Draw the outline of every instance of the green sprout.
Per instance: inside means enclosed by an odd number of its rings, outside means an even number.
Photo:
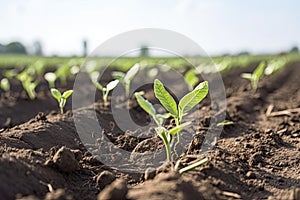
[[[27,93],[30,99],[32,100],[36,98],[36,94],[35,89],[37,87],[38,83],[37,79],[36,81],[34,81],[32,80],[32,76],[30,76],[27,72],[27,70],[25,70],[22,72],[18,75],[17,74],[17,79],[21,82],[24,89]]]
[[[165,147],[168,161],[172,161],[171,152],[171,148],[174,142],[175,134],[180,142],[180,131],[185,128],[191,124],[191,122],[182,123],[182,117],[188,113],[188,112],[205,98],[208,93],[208,82],[203,82],[198,85],[195,89],[187,94],[180,100],[178,106],[174,99],[165,88],[161,82],[157,78],[154,82],[154,91],[155,95],[167,111],[167,113],[163,114],[157,114],[155,109],[153,105],[147,100],[142,97],[141,92],[136,92],[135,95],[137,101],[141,108],[152,117],[157,126],[155,129],[160,138],[162,139]],[[172,116],[175,119],[176,125],[173,129],[168,130],[162,126],[163,120]]]
[[[52,72],[49,72],[45,74],[44,77],[45,79],[48,83],[50,88],[54,88],[55,86],[55,82],[57,78],[56,74]]]
[[[58,103],[60,110],[60,111],[62,115],[64,111],[63,110],[67,100],[72,94],[73,92],[73,90],[68,90],[63,93],[63,94],[58,90],[54,88],[51,88],[51,93],[54,98],[58,101]]]
[[[37,87],[38,83],[38,81],[33,82],[29,81],[26,81],[22,83],[23,85],[23,87],[27,93],[30,99],[32,100],[36,98],[36,94],[35,89]]]
[[[102,91],[102,97],[105,105],[109,104],[108,103],[108,95],[111,90],[112,90],[118,85],[119,81],[120,80],[114,80],[110,82],[105,86],[107,87],[103,87],[98,81],[99,72],[95,71],[90,74],[91,79],[93,83],[98,90]]]
[[[29,69],[31,69],[33,74],[36,75],[40,76],[41,75],[42,75],[45,69],[44,64],[41,60],[39,60],[37,61],[31,65],[30,64]]]
[[[10,84],[8,79],[6,78],[2,78],[4,79],[1,79],[0,83],[0,87],[4,92],[8,92],[10,89]]]
[[[251,83],[253,92],[256,92],[258,85],[258,83],[261,77],[263,76],[265,68],[265,62],[261,62],[258,66],[254,71],[253,73],[245,73],[241,74],[241,77],[246,79],[250,81]]]
[[[176,126],[180,126],[182,121],[183,116],[185,115],[204,99],[208,93],[208,82],[206,81],[199,83],[195,88],[195,89],[188,93],[179,101],[178,106],[174,99],[171,95],[165,88],[162,82],[157,79],[154,82],[154,92],[156,97],[160,102],[163,106],[170,114],[175,120],[175,122]],[[180,133],[177,134],[178,142],[180,142]]]
[[[125,93],[126,97],[128,97],[130,93],[131,82],[138,72],[140,67],[140,65],[139,64],[135,64],[132,68],[128,70],[126,74],[122,72],[117,72],[119,71],[112,72],[112,76],[117,79],[121,81],[125,88]]]
[[[57,79],[58,77],[62,85],[67,85],[67,79],[71,72],[70,73],[70,69],[69,65],[65,64],[61,66],[55,71],[55,72]]]
[[[17,70],[13,69],[8,70],[4,71],[3,75],[7,78],[10,79],[11,79],[17,75],[18,74]]]
[[[196,74],[195,70],[192,69],[190,70],[185,74],[184,78],[189,87],[190,92],[192,89],[193,91],[194,86],[199,82],[199,78],[196,75]]]

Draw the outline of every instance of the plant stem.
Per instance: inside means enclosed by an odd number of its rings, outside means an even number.
[[[107,103],[107,101],[108,93],[103,91],[103,99],[105,106]]]
[[[126,97],[128,97],[130,92],[130,81],[129,81],[125,83],[125,91]]]
[[[60,111],[62,115],[64,111],[63,112],[63,107],[60,107]]]
[[[165,144],[165,146],[167,157],[167,161],[170,162],[171,162],[172,158],[171,157],[171,148],[169,144]]]
[[[181,138],[180,131],[178,131],[177,136],[177,140],[176,144],[178,144],[180,142]],[[175,121],[176,126],[180,126],[181,122],[182,121],[178,118],[176,118]]]
[[[170,162],[171,162],[172,158],[171,157],[171,147],[167,137],[166,134],[169,134],[163,131],[165,130],[161,130],[164,132],[159,133],[159,135],[163,141],[165,148],[167,156],[167,161]]]

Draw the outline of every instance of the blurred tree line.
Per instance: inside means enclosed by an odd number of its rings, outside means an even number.
[[[6,45],[0,44],[0,54],[22,54],[24,55],[31,54],[39,56],[43,55],[43,52],[41,43],[38,41],[36,41],[34,42],[32,47],[28,50],[21,42],[15,41],[7,44]]]

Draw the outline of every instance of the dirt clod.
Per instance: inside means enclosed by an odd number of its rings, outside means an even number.
[[[256,177],[256,176],[254,172],[250,171],[249,170],[246,174],[246,178],[251,179],[257,178]]]
[[[128,190],[127,185],[125,180],[121,179],[116,179],[112,184],[105,188],[100,192],[98,196],[98,200],[126,200],[126,196],[128,192]]]
[[[149,180],[154,178],[156,174],[156,170],[153,168],[147,168],[145,171],[144,178],[145,180]]]
[[[71,195],[67,194],[65,190],[63,189],[57,189],[57,190],[47,193],[45,197],[45,200],[72,200],[74,199]]]
[[[78,162],[76,159],[75,155],[70,149],[65,147],[61,147],[56,153],[53,158],[53,164],[58,167],[58,169],[64,172],[70,172],[68,173],[78,170],[80,167]]]
[[[101,190],[103,189],[108,185],[112,183],[116,178],[114,174],[112,172],[108,171],[102,171],[99,175],[98,174],[96,178],[97,188],[98,186]]]

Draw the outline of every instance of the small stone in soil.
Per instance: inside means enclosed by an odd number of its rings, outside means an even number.
[[[128,192],[128,188],[126,183],[125,180],[121,179],[117,179],[111,184],[103,189],[98,195],[97,199],[100,200],[126,200],[126,196]]]
[[[147,168],[145,171],[144,179],[147,180],[153,179],[154,178],[156,174],[156,170],[153,168]]]
[[[45,199],[46,200],[73,200],[74,198],[70,195],[68,195],[64,189],[58,189],[52,192],[47,193]]]
[[[249,160],[249,165],[252,166],[256,165],[262,162],[263,161],[260,153],[256,153],[252,155]]]
[[[257,178],[256,177],[256,176],[254,172],[250,171],[249,170],[246,174],[246,178],[251,179]]]
[[[72,172],[78,170],[80,167],[78,162],[76,159],[74,154],[69,148],[65,147],[61,147],[56,153],[53,158],[53,164],[58,167],[58,169],[64,172]]]
[[[111,172],[107,171],[102,171],[98,176],[97,174],[96,181],[97,185],[101,190],[105,188],[105,186],[109,185],[110,184],[116,179],[115,175]]]

